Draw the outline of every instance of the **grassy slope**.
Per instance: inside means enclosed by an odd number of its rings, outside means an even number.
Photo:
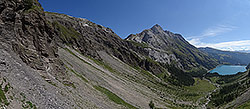
[[[100,86],[94,86],[94,88],[106,95],[110,100],[116,103],[124,106],[131,109],[136,109],[136,107],[135,107],[130,104],[126,102],[118,96],[112,92],[105,88]]]
[[[210,81],[199,79],[200,78],[195,78],[195,84],[192,86],[186,86],[183,88],[187,91],[181,92],[183,93],[179,96],[182,97],[184,99],[185,99],[189,101],[196,101],[200,98],[206,96],[209,92],[213,91],[216,87],[210,83],[208,82]]]
[[[250,108],[250,102],[248,102],[244,104],[237,107],[237,109],[246,109]]]

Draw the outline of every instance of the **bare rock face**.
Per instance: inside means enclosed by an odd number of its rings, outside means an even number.
[[[25,0],[21,1],[11,0],[1,0],[0,3],[0,39],[1,43],[7,43],[9,46],[9,50],[14,50],[23,61],[24,62],[31,67],[37,70],[41,70],[43,72],[54,72],[54,75],[57,75],[57,73],[64,73],[64,68],[62,67],[62,63],[57,57],[57,47],[55,41],[54,42],[55,35],[52,28],[48,24],[45,18],[42,7],[40,5],[36,0]]]
[[[148,52],[150,57],[158,62],[163,63],[169,63],[167,64],[175,63],[176,67],[186,70],[189,70],[195,67],[203,67],[207,69],[213,68],[216,64],[217,66],[217,61],[211,58],[206,54],[200,51],[195,47],[190,44],[179,34],[175,34],[171,32],[167,31],[164,31],[160,25],[156,24],[150,29],[145,30],[142,32],[136,35],[132,34],[126,38],[126,40],[133,41],[140,43],[142,43],[147,44],[149,49],[147,49]]]

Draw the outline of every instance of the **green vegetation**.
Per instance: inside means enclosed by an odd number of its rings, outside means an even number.
[[[215,83],[221,78],[218,77],[212,77],[208,79],[213,83]]]
[[[51,80],[47,80],[45,81],[52,85],[56,87],[57,87],[56,83],[53,83]]]
[[[9,84],[5,85],[4,90],[5,93],[8,92],[9,88],[10,88],[10,84],[8,83]]]
[[[195,78],[195,84],[193,86],[185,87],[187,89],[192,92],[208,92],[214,90],[216,87],[209,82],[209,81],[197,78]]]
[[[9,105],[9,103],[5,95],[5,93],[2,89],[2,86],[0,84],[0,103],[4,103],[5,105]]]
[[[224,63],[231,64],[239,64],[239,63],[247,65],[250,61],[250,54],[248,53],[235,52],[227,51],[223,51],[211,48],[200,48],[201,51],[206,52],[207,52],[207,53],[209,56],[214,58],[218,60],[219,61],[221,62],[219,63],[226,64]]]
[[[56,22],[53,22],[52,24],[58,31],[59,33],[60,31],[60,37],[64,42],[68,44],[72,43],[72,39],[77,39],[78,37],[79,35],[80,37],[80,33],[75,30],[74,28],[70,27],[68,28],[58,22],[54,21]]]
[[[151,57],[145,56],[146,57],[146,61],[151,62],[149,63],[153,63],[157,65],[159,64],[159,63],[150,58]]]
[[[88,80],[80,74],[75,72],[73,73],[76,75],[84,81],[88,83]]]
[[[152,74],[149,72],[145,70],[144,70],[141,68],[137,66],[133,68],[135,69],[148,77],[153,79],[154,78],[153,74]]]
[[[237,107],[237,109],[249,109],[250,107],[250,102],[248,102],[244,104]]]
[[[116,103],[124,106],[131,109],[136,109],[136,107],[135,107],[130,104],[126,102],[118,96],[107,89],[103,87],[99,86],[94,86],[94,88],[103,93],[112,101]]]
[[[193,68],[189,71],[187,73],[193,77],[197,77],[202,78],[204,74],[208,73],[207,72],[207,70],[201,67],[196,67],[198,68],[195,67]]]
[[[48,80],[45,76],[41,75],[42,78],[45,79],[46,82],[56,87],[57,87],[56,83],[53,83],[49,78]]]
[[[192,76],[187,73],[186,73],[180,69],[175,67],[176,66],[172,64],[170,65],[166,65],[166,68],[168,68],[168,70],[172,75],[168,78],[167,78],[169,82],[175,85],[180,86],[184,85],[186,86],[190,86],[194,84],[195,82],[195,81]]]
[[[150,101],[149,105],[150,109],[154,109],[155,107],[154,103],[152,102],[154,101]]]
[[[24,5],[26,10],[31,9],[33,5],[34,1],[35,0],[24,0]]]
[[[148,48],[149,47],[147,43],[141,42],[143,43],[140,43],[133,41],[128,40],[128,42],[129,42],[136,46],[144,48]]]
[[[27,13],[34,11],[39,11],[39,12],[43,11],[43,8],[42,7],[33,5],[30,9],[29,9],[24,12],[29,12]]]
[[[180,93],[179,97],[183,98],[184,100],[193,101],[197,101],[199,98],[204,97],[210,92],[211,92],[216,89],[216,87],[208,81],[207,80],[203,80],[198,78],[195,78],[195,84],[192,86],[186,86],[184,87],[185,91],[184,91],[181,93]]]
[[[25,107],[24,108],[34,109],[38,109],[37,108],[34,104],[31,103],[33,102],[27,101],[26,100],[26,104],[29,104]]]
[[[171,65],[173,66],[168,66],[165,68],[169,68],[169,73],[171,70],[172,75],[171,76],[165,73],[158,74],[155,76],[168,80],[164,82],[170,82],[173,84],[178,84],[178,86],[172,85],[167,85],[163,82],[156,81],[154,75],[147,71],[146,71],[139,67],[133,67],[137,70],[149,80],[143,81],[145,80],[139,80],[136,78],[128,75],[124,75],[129,79],[139,83],[141,83],[153,89],[155,88],[156,89],[161,91],[161,93],[164,93],[178,96],[179,97],[175,99],[187,101],[197,101],[199,98],[204,97],[211,91],[215,88],[212,84],[205,80],[198,79],[193,79],[190,75],[175,67],[175,65]],[[116,100],[120,98],[118,97],[111,92],[104,88],[97,86],[95,86],[95,88],[103,93],[108,96],[108,98],[115,102]],[[103,67],[111,72],[116,72],[114,69],[100,60],[97,60],[90,57],[87,57],[96,63],[98,65]],[[92,66],[92,65],[81,58],[76,54],[74,52],[67,48],[64,49],[74,56],[75,56],[85,63],[86,63]],[[188,105],[179,105],[172,101],[170,101],[173,107],[178,106],[175,108],[187,107],[191,107]],[[192,89],[188,87],[192,87],[197,89],[195,90],[189,90]],[[151,60],[152,59],[145,59],[150,62]],[[205,89],[201,88],[202,86],[206,87]],[[193,71],[198,71],[197,69]],[[175,79],[177,81],[172,81]],[[156,92],[154,93],[158,93],[160,92]],[[169,78],[171,79],[166,79]],[[182,85],[185,84],[184,86]]]
[[[95,62],[97,65],[101,66],[106,69],[110,71],[111,72],[117,72],[115,70],[108,65],[101,61],[95,59],[89,56],[88,57],[88,58]],[[85,63],[97,69],[97,70],[101,70],[99,69],[98,69],[94,66],[87,62],[81,58],[77,56],[77,55],[67,48],[64,48],[65,50],[69,52],[69,53],[73,55]],[[77,52],[82,55],[78,50]]]
[[[87,57],[96,63],[97,65],[101,66],[106,69],[110,71],[111,72],[116,72],[114,69],[107,64],[101,61],[95,59],[91,57]]]
[[[76,86],[74,85],[75,84],[67,81],[63,81],[63,84],[66,86],[72,87],[72,88],[76,89]]]
[[[211,104],[212,102],[216,107],[230,102],[232,101],[242,94],[246,89],[250,87],[250,84],[249,79],[248,81],[238,82],[222,86],[220,90],[215,93],[212,94]]]
[[[37,5],[38,4],[39,4],[37,0],[24,0],[25,12],[28,13],[34,11],[39,11],[40,12],[44,10],[42,7]],[[36,6],[35,4],[36,2]]]
[[[220,76],[216,78],[219,80],[215,81],[220,84],[221,84],[221,88],[219,90],[212,94],[211,100],[209,104],[212,107],[217,107],[225,105],[230,102],[234,100],[239,96],[243,94],[250,86],[250,79],[247,75],[248,72],[243,72],[245,73],[239,73],[235,75]],[[210,79],[212,78],[211,76]]]
[[[70,68],[66,66],[66,68],[72,72],[77,76],[83,80],[84,81],[88,83],[88,80],[79,73]]]
[[[218,82],[221,78],[223,76],[219,75],[216,71],[215,73],[208,73],[204,75],[205,78],[209,80],[213,83],[217,83],[218,85]]]
[[[244,74],[246,73],[237,73],[239,74],[231,75],[220,76],[220,79],[215,82],[219,84],[224,84],[236,82],[237,80],[244,77],[245,75]]]
[[[20,93],[20,95],[24,98],[21,100],[23,109],[37,109],[36,105],[35,105],[30,101],[26,101],[26,97],[24,93]]]
[[[46,11],[45,13],[49,14],[60,15],[64,16],[68,16],[69,15],[58,13],[54,12],[50,12]]]
[[[92,66],[92,65],[81,58],[77,56],[77,55],[67,48],[64,48],[64,49],[74,56],[81,60],[83,62],[91,66]]]
[[[246,68],[248,71],[250,68],[250,63],[249,63]]]
[[[97,68],[91,64],[87,62],[81,58],[77,56],[77,55],[67,48],[64,48],[64,49],[74,56],[81,60],[83,62],[91,66],[97,70],[101,71],[102,73],[103,71]]]

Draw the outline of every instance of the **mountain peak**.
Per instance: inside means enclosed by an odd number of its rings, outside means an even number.
[[[159,24],[155,24],[151,29],[152,31],[157,32],[164,31],[160,25]]]

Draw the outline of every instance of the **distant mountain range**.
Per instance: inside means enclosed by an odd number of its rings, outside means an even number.
[[[200,50],[207,53],[210,56],[216,59],[221,63],[219,64],[241,64],[248,65],[250,62],[250,53],[246,53],[234,51],[225,51],[219,50],[212,48],[207,47],[205,48],[199,48],[199,50]]]
[[[250,53],[250,50],[241,50],[237,51],[237,52]]]

